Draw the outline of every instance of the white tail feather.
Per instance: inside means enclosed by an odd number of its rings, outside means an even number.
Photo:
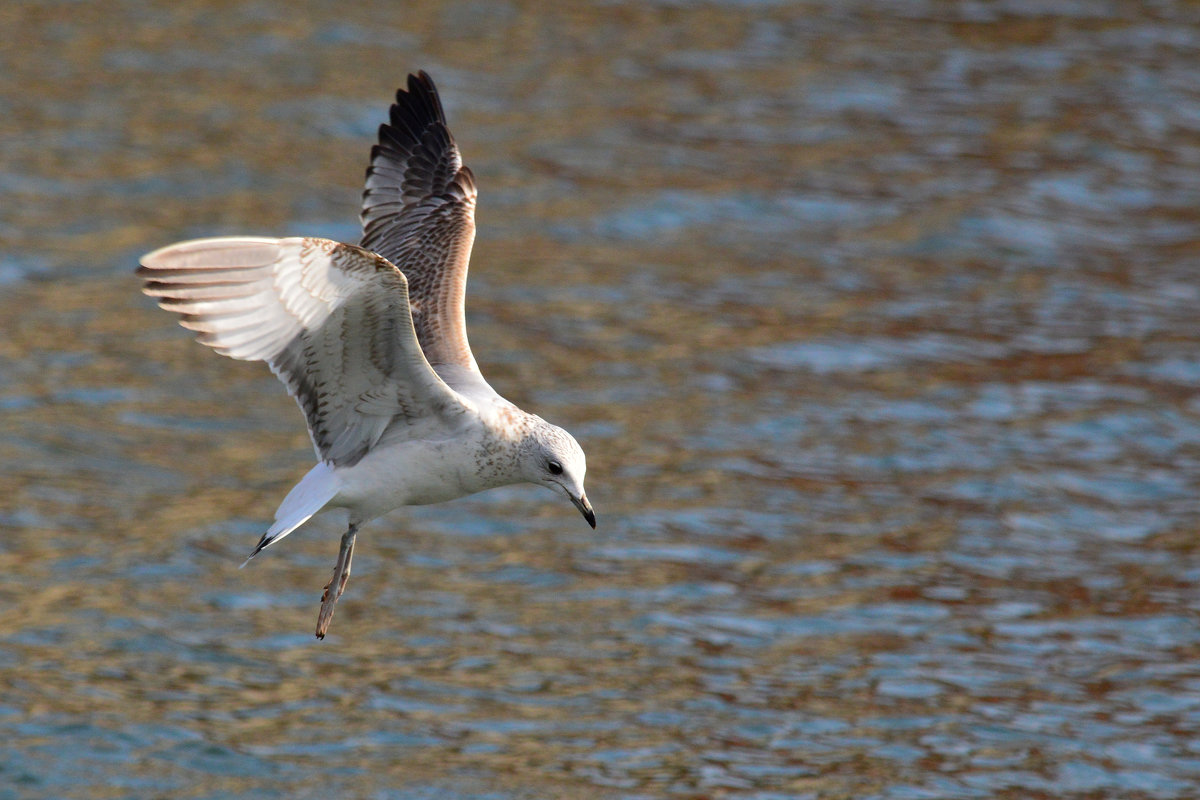
[[[261,539],[253,552],[242,565],[243,566],[262,550],[297,529],[325,507],[327,503],[335,497],[340,487],[340,483],[330,467],[323,463],[317,463],[287,495],[275,513],[275,521]]]

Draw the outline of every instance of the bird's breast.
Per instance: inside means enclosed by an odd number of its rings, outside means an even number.
[[[473,437],[457,437],[453,439],[397,442],[373,451],[353,466],[337,470],[343,485],[341,500],[347,505],[363,508],[377,515],[405,505],[423,505],[443,502],[511,483],[504,468],[508,461],[501,453],[491,452],[484,442]]]

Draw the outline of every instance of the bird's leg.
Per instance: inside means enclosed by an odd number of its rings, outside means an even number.
[[[351,524],[348,530],[342,537],[338,556],[331,579],[325,586],[315,634],[318,639],[324,638],[333,616],[336,602],[343,593],[351,571],[351,563],[358,525]]]

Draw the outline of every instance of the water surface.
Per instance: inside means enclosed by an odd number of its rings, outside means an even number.
[[[593,798],[1188,798],[1200,795],[1200,502],[1200,261],[1200,99],[1196,9],[1131,3],[609,3],[551,11],[539,4],[179,3],[8,3],[0,13],[9,41],[0,52],[0,589],[0,798]],[[312,457],[298,412],[265,368],[214,357],[137,292],[136,255],[183,237],[229,233],[355,237],[359,183],[375,127],[407,71],[432,72],[482,194],[468,308],[476,357],[508,398],[574,431],[589,453],[589,489],[601,526],[592,533],[569,506],[534,488],[515,488],[387,516],[364,532],[349,589],[326,642],[310,636],[322,587],[336,552],[337,520],[316,522],[241,572],[236,568]]]

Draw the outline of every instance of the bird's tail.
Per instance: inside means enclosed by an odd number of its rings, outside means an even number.
[[[295,530],[324,508],[327,503],[335,497],[340,487],[340,483],[330,468],[325,463],[317,463],[287,495],[275,513],[275,521],[260,540],[254,550],[242,565],[243,567],[262,550]]]

